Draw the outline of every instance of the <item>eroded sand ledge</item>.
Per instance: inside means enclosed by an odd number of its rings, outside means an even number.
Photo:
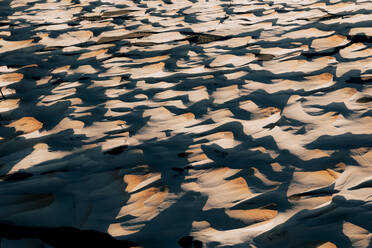
[[[112,247],[134,247],[131,241],[144,248],[207,247],[370,247],[372,234],[371,190],[372,182],[372,4],[370,0],[331,1],[317,0],[256,0],[207,1],[169,0],[138,1],[116,0],[8,0],[0,2],[0,223],[0,247],[51,247],[50,237],[36,234],[45,231],[58,239],[81,235],[79,247],[98,232],[90,247],[102,247],[102,242]],[[105,234],[123,241],[117,242]]]

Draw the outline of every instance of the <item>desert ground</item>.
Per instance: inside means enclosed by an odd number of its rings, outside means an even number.
[[[372,0],[55,0],[0,0],[0,248],[96,247],[191,248],[298,248],[329,248],[372,248]]]

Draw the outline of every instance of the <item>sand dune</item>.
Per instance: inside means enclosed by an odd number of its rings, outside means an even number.
[[[155,0],[151,1],[113,0],[0,0],[0,246],[7,248],[91,247],[198,248],[230,247],[245,248],[297,247],[340,248],[372,246],[372,86],[372,5],[370,0],[289,0]]]

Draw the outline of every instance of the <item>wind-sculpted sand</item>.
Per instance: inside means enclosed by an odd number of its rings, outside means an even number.
[[[191,248],[210,247],[264,248],[277,247],[372,247],[372,2],[368,0],[230,0],[101,0],[2,0],[0,8],[0,248],[97,247]]]

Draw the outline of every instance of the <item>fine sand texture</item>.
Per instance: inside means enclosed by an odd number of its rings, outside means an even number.
[[[0,248],[100,247],[185,248],[331,248],[372,248],[372,0],[0,0]]]

